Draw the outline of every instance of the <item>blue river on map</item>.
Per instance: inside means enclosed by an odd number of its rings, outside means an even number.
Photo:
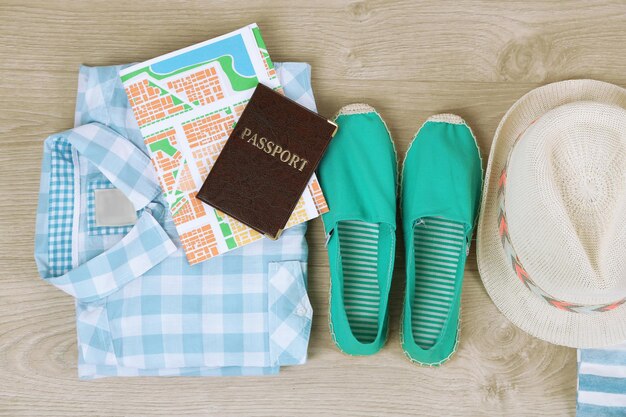
[[[248,54],[241,33],[240,34],[209,44],[165,60],[151,65],[151,69],[156,73],[162,74],[166,74],[176,70],[203,62],[209,61],[225,55],[229,55],[233,56],[235,71],[243,76],[250,77],[255,76],[254,68]]]

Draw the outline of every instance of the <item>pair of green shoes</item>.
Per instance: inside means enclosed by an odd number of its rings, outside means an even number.
[[[405,158],[399,191],[402,223],[406,252],[406,287],[401,327],[401,341],[404,352],[411,361],[424,365],[441,365],[455,352],[458,341],[461,290],[465,263],[477,215],[482,189],[482,168],[479,150],[472,132],[459,116],[445,114],[430,117],[415,136]],[[341,108],[335,120],[339,128],[319,166],[318,175],[331,211],[322,216],[327,239],[331,279],[330,302],[330,329],[338,348],[349,355],[370,355],[379,351],[387,339],[389,295],[394,267],[396,235],[397,158],[391,137],[384,121],[374,108],[364,104],[354,104]]]

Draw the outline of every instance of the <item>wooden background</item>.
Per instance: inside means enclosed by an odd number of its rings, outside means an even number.
[[[140,61],[207,39],[257,21],[274,61],[307,61],[313,65],[314,89],[321,114],[331,116],[341,105],[361,101],[374,105],[387,121],[401,156],[419,125],[432,113],[454,112],[465,118],[477,134],[485,161],[495,129],[503,114],[521,95],[540,85],[562,79],[588,77],[626,86],[626,6],[625,2],[481,1],[342,1],[321,0],[297,2],[276,0],[236,2],[106,0],[92,2],[0,0],[0,228],[0,414],[9,416],[106,415],[350,415],[515,416],[572,415],[575,411],[576,351],[550,345],[520,332],[496,310],[481,284],[472,253],[465,277],[461,340],[459,353],[440,369],[420,368],[407,362],[399,347],[398,324],[404,273],[402,247],[398,251],[391,305],[391,333],[386,347],[378,355],[357,359],[341,354],[332,344],[327,325],[328,268],[320,220],[310,223],[310,295],[315,312],[308,365],[283,369],[279,376],[262,378],[161,378],[111,379],[81,383],[77,378],[73,299],[39,279],[33,261],[34,224],[42,143],[47,135],[72,127],[78,64],[105,65]]]

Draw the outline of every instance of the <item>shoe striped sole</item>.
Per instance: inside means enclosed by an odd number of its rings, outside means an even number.
[[[449,313],[455,292],[456,274],[463,250],[465,237],[464,228],[461,223],[438,218],[426,218],[415,226],[413,236],[415,252],[415,291],[412,306],[412,331],[415,342],[423,349],[428,349],[434,345],[438,339]]]
[[[379,228],[378,224],[355,221],[341,221],[337,228],[343,271],[343,298],[349,325],[355,338],[362,343],[371,343],[376,339],[378,332],[378,325],[380,302],[380,291],[378,279],[378,248]]]

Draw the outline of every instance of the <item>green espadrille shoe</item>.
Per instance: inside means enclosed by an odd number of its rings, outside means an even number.
[[[459,116],[447,114],[430,117],[416,134],[407,153],[403,167],[401,196],[402,220],[406,251],[406,289],[401,330],[401,342],[404,351],[411,361],[424,365],[437,366],[448,360],[455,351],[458,341],[461,292],[465,263],[478,211],[482,188],[482,168],[479,150],[471,130]]]
[[[327,239],[331,280],[330,301],[330,329],[338,348],[349,355],[369,355],[378,352],[387,340],[388,298],[392,277],[395,253],[397,159],[389,132],[380,115],[370,105],[354,104],[341,108],[335,120],[338,130],[320,164],[318,174],[330,211],[322,216]]]

